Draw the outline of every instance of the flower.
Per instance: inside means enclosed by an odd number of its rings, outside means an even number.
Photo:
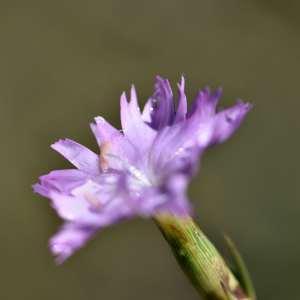
[[[187,184],[197,168],[199,158],[207,147],[227,140],[239,126],[252,105],[239,101],[230,108],[217,112],[216,109],[221,93],[220,89],[213,92],[206,88],[198,93],[189,111],[185,91],[185,82],[183,76],[178,86],[178,102],[175,109],[173,93],[168,80],[157,76],[153,94],[146,103],[142,113],[139,107],[135,88],[132,85],[129,102],[124,92],[120,97],[122,131],[117,130],[102,117],[96,117],[91,127],[100,148],[100,156],[74,141],[67,139],[57,141],[51,147],[62,155],[74,165],[77,169],[56,170],[39,178],[39,182],[33,186],[35,192],[50,199],[51,204],[58,214],[65,222],[60,231],[50,239],[49,246],[60,264],[78,249],[100,229],[124,219],[136,216],[151,217],[163,212],[182,216],[191,214],[191,209],[186,194]]]

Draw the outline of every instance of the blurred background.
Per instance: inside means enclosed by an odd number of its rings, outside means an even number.
[[[0,267],[0,299],[22,300],[145,299],[198,299],[198,296],[178,267],[167,245],[151,221],[138,219],[123,223],[103,231],[85,248],[61,266],[57,267],[47,248],[47,240],[58,228],[61,222],[49,206],[48,201],[32,193],[31,184],[36,182],[38,176],[51,170],[68,167],[69,163],[48,148],[51,143],[62,136],[72,138],[96,150],[96,145],[88,126],[94,116],[103,115],[119,127],[119,96],[123,90],[128,90],[131,83],[135,83],[142,103],[151,95],[155,75],[160,74],[171,79],[174,87],[181,74],[186,74],[188,95],[190,100],[201,86],[224,87],[223,106],[230,105],[239,97],[253,103],[255,107],[235,137],[225,144],[212,149],[205,155],[200,174],[194,180],[190,192],[199,222],[222,252],[225,248],[222,235],[225,231],[236,241],[248,264],[260,299],[295,299],[299,296],[300,238],[299,170],[299,113],[300,25],[298,1],[253,0],[143,1],[102,0],[72,1],[0,0],[0,102],[1,142]]]

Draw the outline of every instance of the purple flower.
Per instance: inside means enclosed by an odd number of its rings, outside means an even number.
[[[53,207],[65,223],[59,232],[50,239],[50,249],[60,263],[70,256],[100,229],[116,222],[136,216],[150,217],[160,213],[171,213],[177,215],[186,215],[192,213],[186,194],[187,184],[196,170],[200,156],[208,146],[220,143],[229,138],[240,125],[251,106],[240,101],[230,108],[217,112],[216,108],[221,94],[221,89],[212,92],[207,88],[199,92],[188,111],[183,77],[178,85],[178,101],[175,107],[173,94],[168,80],[157,77],[153,94],[147,102],[141,113],[135,89],[132,85],[129,102],[124,92],[121,97],[121,114],[122,132],[116,129],[100,116],[90,125],[100,148],[100,155],[69,139],[60,140],[53,144],[52,148],[61,154],[74,165],[77,169],[57,170],[40,177],[39,183],[34,185],[34,191],[50,199]]]

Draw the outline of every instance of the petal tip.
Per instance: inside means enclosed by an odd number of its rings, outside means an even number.
[[[253,109],[254,105],[253,103],[247,102],[242,101],[244,100],[239,99],[236,101],[236,105],[241,111],[242,112],[247,113],[251,110]]]
[[[62,264],[72,255],[73,251],[71,247],[67,245],[63,244],[56,243],[50,240],[49,245],[50,252],[51,252],[55,259],[55,263],[58,265],[60,265]]]
[[[103,118],[104,117],[98,116],[94,118],[96,124],[100,124],[105,122],[105,119]]]
[[[185,79],[184,75],[181,75],[181,77],[179,83],[178,82],[177,86],[180,92],[184,92],[185,86]]]
[[[127,98],[126,93],[127,92],[123,91],[120,97],[121,115],[123,113],[121,112],[127,108],[129,103],[128,102]]]
[[[60,151],[58,150],[62,148],[60,147],[63,147],[67,145],[69,145],[73,142],[69,139],[65,138],[62,138],[58,140],[50,145],[50,146],[53,150]]]
[[[134,85],[132,83],[130,91],[130,103],[137,104],[138,100],[137,99],[137,93]]]
[[[44,197],[49,197],[49,189],[44,186],[44,185],[40,183],[36,183],[32,185],[32,190],[33,188],[34,193],[38,194]],[[41,181],[41,176],[40,179]]]
[[[214,93],[214,97],[218,99],[221,98],[221,97],[223,93],[223,87],[219,86],[215,91]]]

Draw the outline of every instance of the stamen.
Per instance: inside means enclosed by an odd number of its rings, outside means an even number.
[[[105,157],[107,154],[109,150],[110,144],[109,142],[106,142],[102,144],[100,148],[100,166],[103,172],[104,171],[108,171],[106,170],[110,167],[109,166],[107,159]]]
[[[87,192],[84,195],[85,200],[90,204],[90,209],[95,212],[99,212],[102,208],[102,204],[101,203],[97,197]]]

